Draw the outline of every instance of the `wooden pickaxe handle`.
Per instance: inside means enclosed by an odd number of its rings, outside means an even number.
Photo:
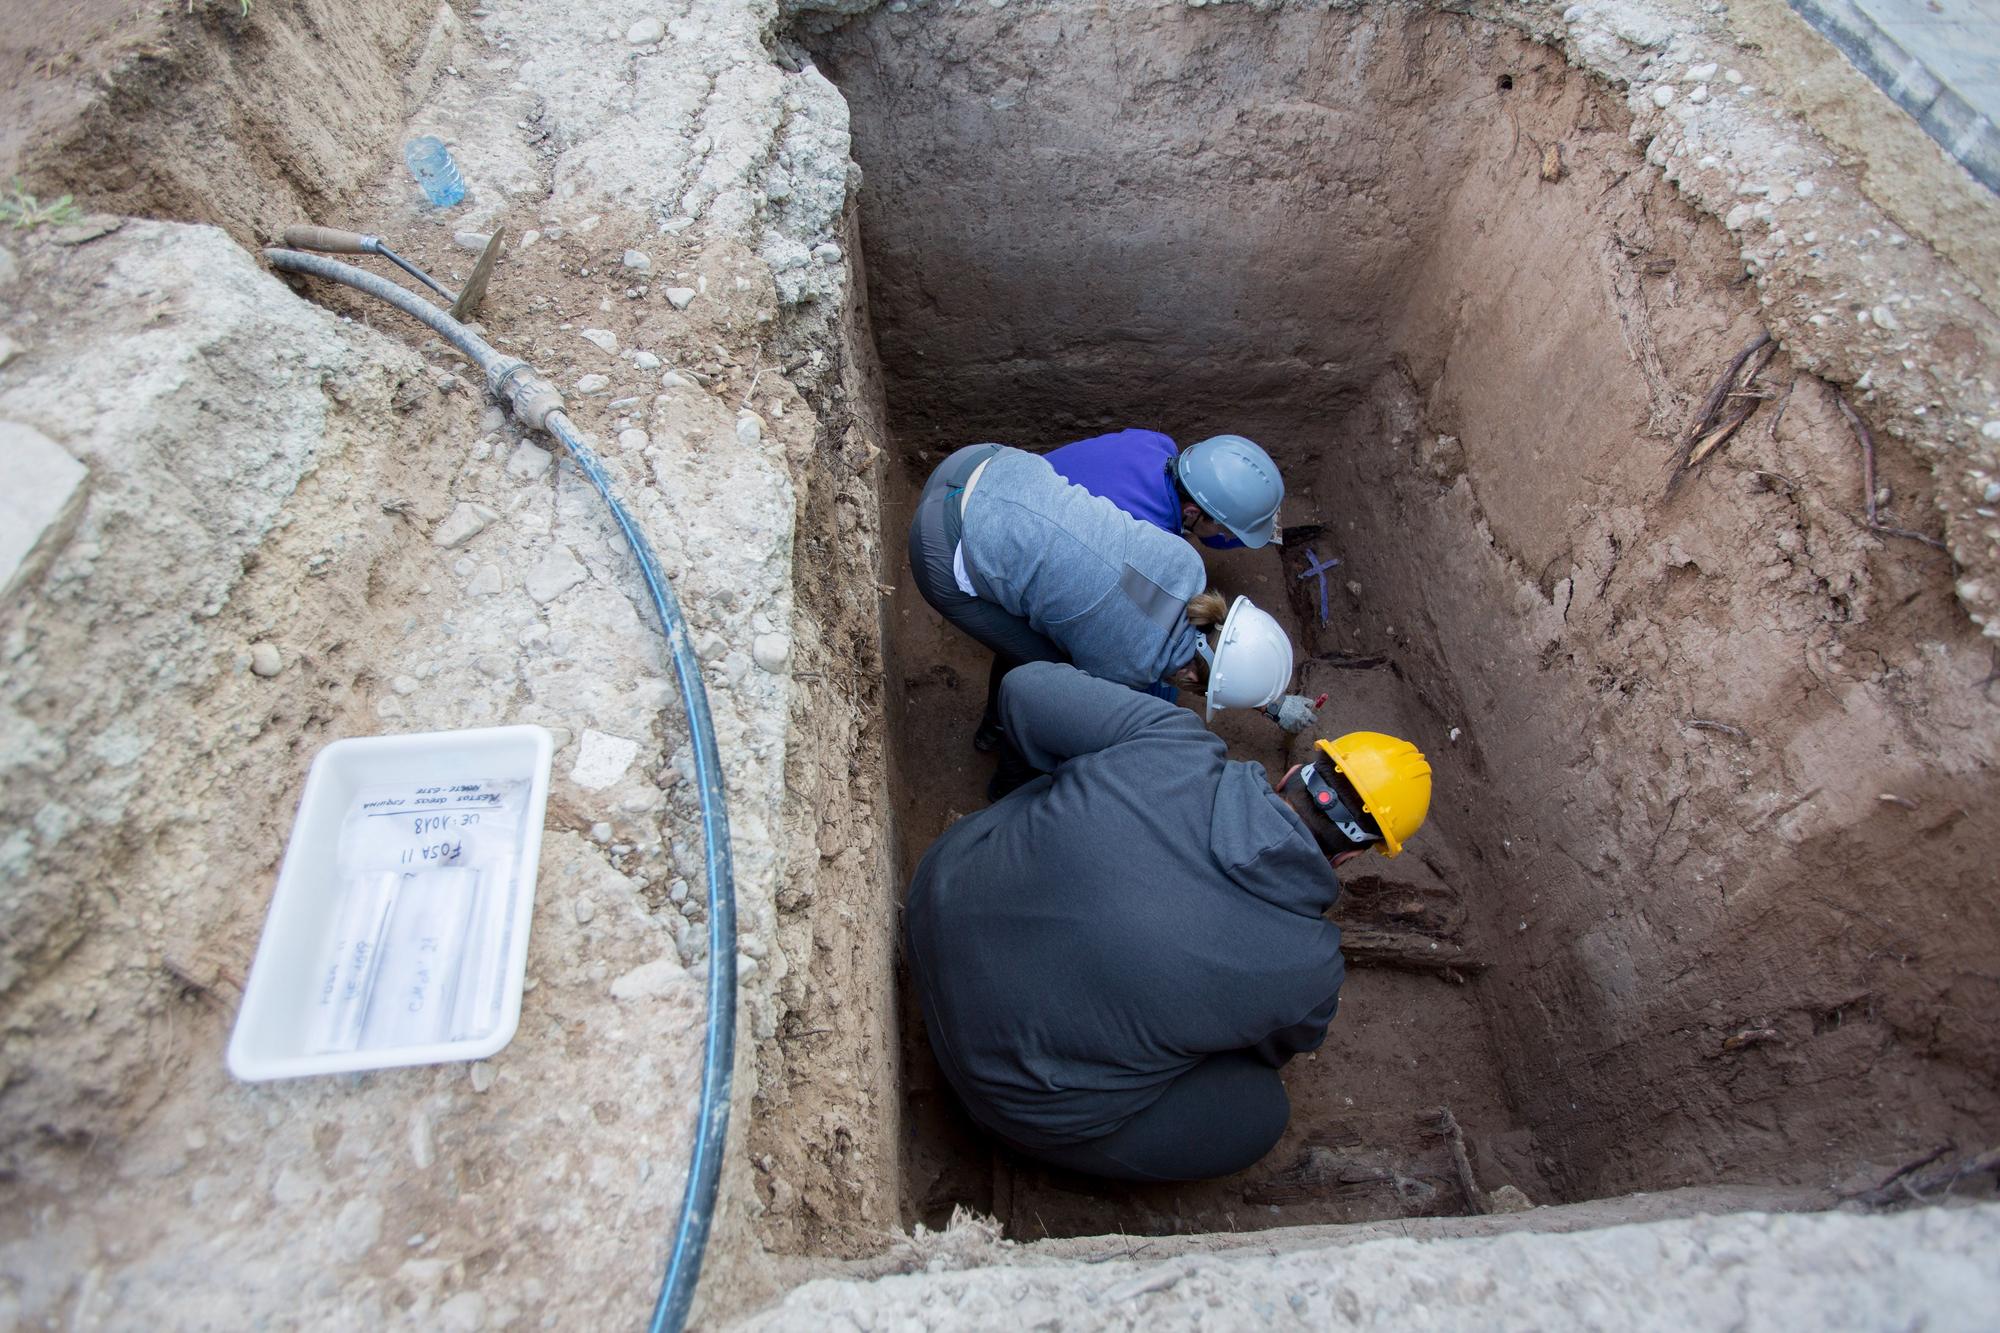
[[[296,224],[285,228],[282,235],[286,245],[294,248],[329,253],[358,254],[376,253],[380,243],[376,237],[316,225]]]

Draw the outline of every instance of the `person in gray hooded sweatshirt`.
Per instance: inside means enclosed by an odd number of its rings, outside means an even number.
[[[1023,661],[1070,661],[1090,675],[1171,698],[1174,687],[1202,689],[1209,678],[1199,629],[1220,626],[1229,604],[1217,594],[1203,594],[1207,576],[1201,558],[1188,544],[1066,480],[1039,454],[987,443],[959,449],[933,472],[912,518],[908,553],[918,590],[939,613],[994,652],[986,716],[974,742],[990,751],[1002,740],[996,707],[1001,680]],[[1300,696],[1288,696],[1270,715],[1293,733],[1311,724],[1313,706]],[[994,795],[1027,775],[1016,764]]]
[[[910,554],[921,592],[955,624],[1015,661],[1068,659],[1091,675],[1143,690],[1195,661],[1197,636],[1184,611],[1189,601],[1207,586],[1202,559],[1187,543],[1132,518],[1112,504],[1061,478],[1042,456],[999,445],[977,445],[958,450],[932,474],[912,525]]]
[[[1278,1069],[1294,1054],[1318,1048],[1336,1011],[1344,973],[1338,928],[1324,918],[1341,888],[1332,866],[1361,850],[1326,819],[1301,817],[1315,806],[1274,792],[1260,764],[1228,761],[1225,746],[1192,712],[1053,663],[1030,663],[1010,672],[1002,688],[1003,725],[1030,762],[1049,771],[993,806],[955,822],[927,851],[911,883],[905,915],[907,952],[930,1042],[944,1072],[976,1121],[1020,1150],[1062,1167],[1135,1182],[1208,1178],[1245,1168],[1274,1146],[1290,1115]]]

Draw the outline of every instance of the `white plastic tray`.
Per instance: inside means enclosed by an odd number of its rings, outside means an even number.
[[[537,871],[553,755],[552,734],[537,725],[337,740],[322,749],[312,763],[228,1049],[227,1066],[238,1079],[253,1081],[487,1058],[507,1046],[518,1026]],[[512,925],[500,1022],[490,1033],[473,1040],[323,1054],[310,1051],[312,987],[304,982],[319,966],[337,910],[336,855],[342,820],[360,788],[387,783],[526,778],[530,783],[518,852]]]

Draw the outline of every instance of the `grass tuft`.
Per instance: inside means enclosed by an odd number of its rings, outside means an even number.
[[[5,192],[0,192],[0,224],[18,230],[26,230],[45,225],[67,225],[81,220],[82,213],[71,195],[66,194],[45,203],[22,187],[21,180],[17,176]]]

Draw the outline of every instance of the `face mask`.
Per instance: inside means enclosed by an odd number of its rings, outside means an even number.
[[[1245,548],[1245,543],[1232,535],[1226,534],[1215,534],[1199,538],[1201,544],[1212,549],[1225,550]]]

